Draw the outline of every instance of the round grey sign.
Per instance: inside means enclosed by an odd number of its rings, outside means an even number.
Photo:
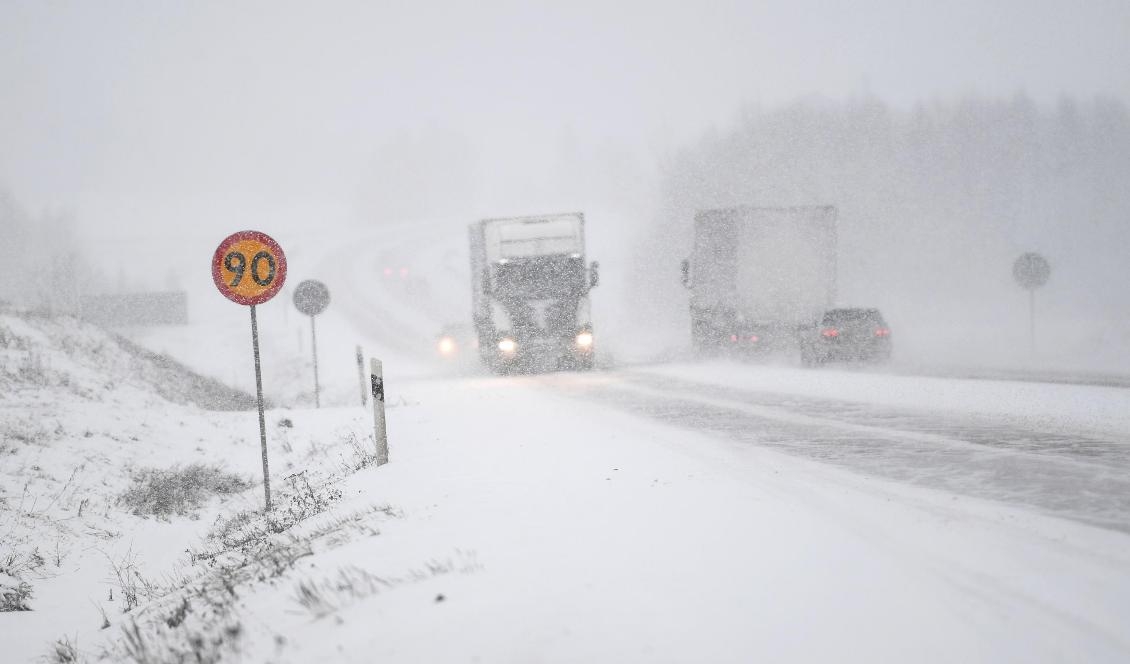
[[[306,280],[299,283],[294,292],[294,303],[297,309],[305,315],[314,316],[324,312],[330,302],[330,295],[327,287],[322,282],[314,280]]]
[[[1033,290],[1042,286],[1048,281],[1050,274],[1050,265],[1044,257],[1037,253],[1030,252],[1022,255],[1016,260],[1013,266],[1013,274],[1016,281],[1023,289]]]

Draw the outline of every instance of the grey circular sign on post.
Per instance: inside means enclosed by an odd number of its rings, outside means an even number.
[[[330,295],[327,287],[322,282],[314,280],[306,280],[298,284],[294,292],[294,304],[301,313],[310,316],[315,316],[325,311],[330,301]]]
[[[1034,290],[1045,285],[1049,278],[1051,269],[1047,260],[1041,254],[1030,252],[1021,255],[1013,264],[1013,274],[1018,285],[1027,290]]]

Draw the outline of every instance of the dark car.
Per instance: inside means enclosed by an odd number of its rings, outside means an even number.
[[[818,326],[805,330],[800,339],[802,362],[807,366],[814,366],[833,361],[883,362],[889,359],[891,354],[891,330],[878,309],[868,308],[841,308],[827,311]]]

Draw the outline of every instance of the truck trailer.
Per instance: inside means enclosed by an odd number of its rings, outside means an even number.
[[[825,311],[833,307],[836,298],[837,252],[836,207],[828,206],[770,207],[739,207],[705,210],[695,213],[692,256],[682,262],[683,285],[690,289],[691,337],[696,351],[708,353],[724,349],[751,352],[798,348],[798,337],[807,329],[818,324]]]
[[[586,370],[594,367],[595,341],[590,311],[590,291],[599,281],[598,263],[587,265],[585,256],[584,218],[582,213],[561,214],[480,220],[469,227],[473,318],[480,356],[485,365],[496,372],[572,369]]]

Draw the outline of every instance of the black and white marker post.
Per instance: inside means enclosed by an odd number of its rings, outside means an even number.
[[[377,466],[388,464],[389,456],[385,412],[385,393],[383,377],[383,368],[380,360],[373,358],[371,362],[371,386],[373,401],[375,437],[377,452]]]
[[[315,317],[325,311],[329,303],[330,297],[328,289],[322,282],[311,280],[305,280],[296,287],[294,294],[294,302],[297,309],[302,313],[310,317],[311,328],[314,378],[314,392],[316,408],[320,408],[320,386],[318,374],[318,362]]]
[[[359,344],[356,348],[356,359],[359,377],[361,402],[364,407],[367,403],[367,395],[364,366],[364,356],[362,348]]]

